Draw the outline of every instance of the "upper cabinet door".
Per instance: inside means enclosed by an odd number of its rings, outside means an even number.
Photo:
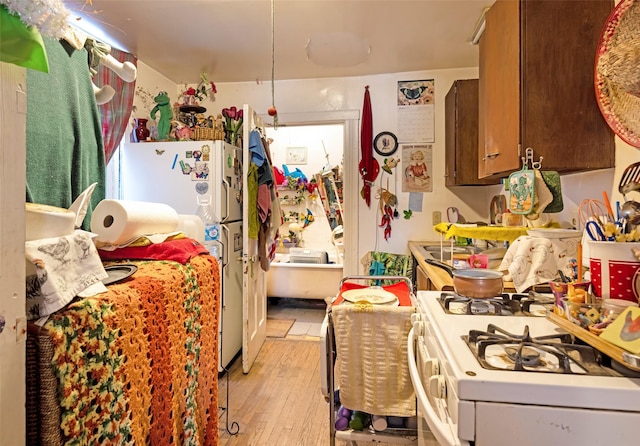
[[[445,183],[446,187],[457,186],[499,184],[500,178],[480,179],[478,172],[478,142],[479,119],[478,79],[455,80],[445,98]]]
[[[596,47],[604,24],[613,7],[613,1],[541,0],[497,0],[486,15],[486,27],[480,43],[480,111],[485,114],[479,170],[486,175],[505,176],[512,171],[521,168],[521,157],[525,148],[532,147],[536,161],[543,156],[542,168],[566,173],[614,167],[615,155],[613,134],[602,117],[596,101],[593,76]]]
[[[484,139],[480,142],[479,171],[488,174],[507,171],[519,164],[520,156],[518,148],[520,141],[520,6],[518,1],[497,1],[486,14],[486,26],[480,41],[480,52],[479,71],[480,75],[479,94],[482,99],[480,103],[480,113],[485,126],[480,132]]]

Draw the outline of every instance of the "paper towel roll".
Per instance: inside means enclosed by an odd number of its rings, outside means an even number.
[[[106,199],[100,202],[93,211],[90,225],[91,231],[97,234],[96,241],[111,244],[121,244],[144,235],[173,232],[178,228],[179,218],[177,212],[168,205],[160,203]]]

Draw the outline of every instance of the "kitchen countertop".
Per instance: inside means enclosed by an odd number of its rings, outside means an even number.
[[[454,291],[452,279],[446,271],[441,268],[431,265],[425,261],[425,252],[419,247],[428,245],[435,246],[440,246],[440,241],[409,241],[408,245],[410,250],[418,265],[420,266],[431,281],[435,289],[442,291]],[[504,292],[516,292],[512,282],[504,282]]]

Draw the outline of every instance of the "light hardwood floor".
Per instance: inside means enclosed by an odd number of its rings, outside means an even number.
[[[311,336],[288,336],[284,338],[267,338],[249,374],[242,374],[241,358],[237,359],[229,369],[228,427],[230,431],[234,431],[233,421],[239,424],[238,435],[230,435],[227,431],[227,414],[222,412],[219,421],[219,445],[224,446],[273,446],[317,446],[330,444],[329,429],[329,406],[320,390],[320,348],[319,339]],[[219,404],[225,404],[227,385],[226,375],[219,379]],[[386,443],[358,442],[358,446],[373,445],[384,446]],[[335,444],[342,446],[350,443],[338,439]]]
[[[320,353],[318,341],[294,340],[283,338],[267,338],[249,374],[243,375],[240,359],[234,362],[229,371],[229,424],[234,421],[239,424],[239,433],[233,437],[226,432],[226,413],[219,418],[220,435],[220,445],[236,446],[259,445],[322,445],[329,444],[329,418],[328,405],[321,394],[319,368]],[[221,376],[219,388],[220,404],[224,401],[226,389],[226,378]]]

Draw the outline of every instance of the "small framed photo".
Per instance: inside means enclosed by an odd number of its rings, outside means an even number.
[[[307,164],[307,147],[288,147],[286,150],[286,163],[292,165],[296,165]]]

